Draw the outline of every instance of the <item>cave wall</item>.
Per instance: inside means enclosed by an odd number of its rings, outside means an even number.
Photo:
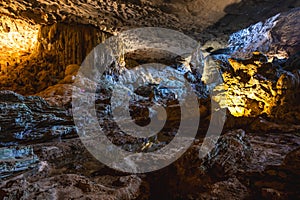
[[[73,64],[80,65],[88,53],[97,45],[110,35],[90,25],[56,23],[51,25],[44,25],[40,26],[37,38],[37,44],[30,54],[20,62],[11,63],[7,70],[2,72],[0,79],[1,84],[0,89],[12,90],[21,94],[28,95],[34,94],[43,90],[50,86],[56,84],[65,77],[65,70],[68,65]]]
[[[7,67],[13,66],[16,63],[20,63],[22,59],[30,54],[35,49],[37,42],[37,36],[39,29],[39,25],[34,25],[28,22],[23,20],[10,17],[4,15],[2,16],[0,15],[0,56],[0,74],[6,71]]]
[[[89,52],[98,44],[104,41],[109,35],[109,34],[103,32],[92,26],[86,25],[79,25],[77,24],[69,25],[61,23],[57,23],[55,24],[42,26],[38,38],[38,46],[37,48],[38,56],[55,65],[57,65],[59,72],[63,72],[66,66],[72,64],[76,64],[80,65]]]

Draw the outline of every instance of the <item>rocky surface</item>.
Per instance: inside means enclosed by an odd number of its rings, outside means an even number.
[[[1,179],[7,177],[12,176],[12,175],[24,172],[26,170],[32,169],[37,167],[39,161],[38,158],[34,152],[32,146],[12,146],[8,148],[0,148],[0,156],[1,160],[0,169],[0,177]]]
[[[103,1],[51,1],[37,0],[28,2],[3,0],[0,4],[0,48],[8,54],[0,54],[0,88],[13,90],[25,95],[34,94],[38,96],[23,96],[8,90],[0,91],[0,199],[64,199],[68,198],[77,199],[300,199],[299,184],[300,108],[298,104],[300,95],[299,33],[296,28],[299,23],[299,8],[289,10],[300,5],[298,0],[239,1],[233,0],[206,2],[202,0],[185,1],[179,0],[173,1],[113,0]],[[94,92],[98,122],[109,140],[128,152],[150,153],[166,146],[176,135],[180,122],[180,105],[176,99],[183,95],[184,80],[192,87],[201,105],[191,113],[200,112],[201,122],[196,139],[186,153],[171,165],[158,171],[145,174],[130,174],[118,172],[103,165],[90,154],[77,136],[72,116],[72,98],[83,92],[90,92],[95,83],[85,77],[73,84],[81,63],[90,50],[111,35],[131,28],[145,26],[164,27],[182,31],[200,41],[206,54],[205,65],[196,65],[185,58],[177,58],[158,52],[135,52],[122,56],[124,63],[113,63],[104,74],[105,81]],[[122,108],[120,102],[110,103],[113,87],[118,83],[123,92],[128,91],[134,96],[129,103],[129,111],[136,124],[143,126],[148,124],[152,114],[149,108],[154,103],[162,104],[166,108],[168,116],[166,125],[157,135],[146,138],[137,138],[123,132],[114,120],[111,111],[115,107]],[[210,153],[203,158],[198,156],[212,113],[211,104],[218,102],[227,110],[227,119],[222,135]],[[139,71],[133,67],[152,61],[162,61],[169,66],[160,74],[151,68]],[[225,82],[216,88],[212,102],[208,94],[219,82]],[[169,155],[153,157],[154,161],[167,159]],[[171,88],[164,87],[164,81],[172,83]],[[135,82],[142,82],[142,87],[134,88]],[[158,81],[153,74],[159,75],[163,81]],[[209,141],[213,143],[217,138],[211,137]],[[170,149],[170,155],[179,149]],[[136,161],[128,155],[127,160]],[[198,51],[201,64],[203,58]],[[184,120],[191,120],[192,114]],[[82,120],[86,111],[82,111]]]
[[[71,117],[65,110],[50,107],[46,101],[39,97],[29,96],[30,97],[25,97],[10,91],[0,91],[0,128],[1,146],[6,146],[12,143],[23,143],[37,140],[40,141],[46,141],[55,138],[67,137],[76,134],[76,130]]]
[[[281,0],[273,1],[269,0],[263,1],[244,1],[232,0],[208,2],[201,0],[186,1],[182,0],[173,1],[173,2],[158,0],[151,1],[137,0],[125,1],[121,0],[113,1],[57,1],[38,0],[31,2],[15,1],[13,2],[5,0],[1,3],[1,13],[8,16],[24,19],[37,24],[52,24],[56,22],[90,24],[100,28],[102,31],[114,32],[132,27],[151,26],[159,26],[188,31],[192,34],[201,34],[201,30],[219,21],[218,25],[223,31],[237,30],[281,12],[286,11],[292,8],[299,6],[299,2],[294,0],[289,0],[285,1]],[[211,32],[216,27],[209,29]],[[219,34],[215,31],[214,34]],[[258,7],[264,9],[257,9]]]
[[[259,51],[263,53],[267,53],[270,58],[274,57],[281,58],[287,58],[299,52],[300,51],[299,32],[293,27],[300,24],[300,8],[296,8],[288,12],[278,14],[273,17],[268,19],[264,23],[260,22],[247,28],[235,33],[230,36],[229,44],[229,48],[233,48],[232,56],[238,58],[246,58],[250,56],[250,52]]]
[[[8,53],[0,59],[1,89],[13,90],[24,95],[33,94],[40,92],[48,87],[56,84],[64,78],[64,70],[70,64],[80,64],[90,50],[109,36],[131,28],[149,26],[170,28],[181,31],[198,40],[203,46],[203,50],[222,48],[226,47],[229,35],[239,27],[244,28],[248,25],[265,19],[286,10],[299,6],[299,2],[294,0],[284,1],[279,0],[275,3],[271,1],[258,2],[254,1],[241,1],[233,0],[206,2],[202,0],[169,2],[160,0],[152,1],[98,1],[50,1],[38,0],[33,2],[13,1],[0,1],[1,22],[0,37],[2,41],[10,41],[4,43],[3,49]],[[274,28],[272,33],[277,39],[291,37],[285,29],[290,30],[291,20],[285,20],[292,15],[283,14],[279,18],[278,24],[283,24],[281,29]],[[294,52],[294,44],[288,44],[285,49],[292,47]],[[258,23],[255,29],[258,31],[262,23]],[[253,48],[248,52],[248,56],[252,52]],[[264,9],[255,9],[258,7],[264,7]],[[292,37],[297,38],[297,33]],[[238,34],[237,39],[242,36]],[[263,48],[268,48],[265,44]]]
[[[19,62],[10,61],[10,59],[5,60],[5,65],[2,64],[0,71],[1,75],[0,78],[1,84],[0,88],[3,90],[12,90],[21,94],[30,95],[44,90],[48,87],[56,84],[70,74],[64,74],[66,68],[70,65],[80,65],[87,55],[95,46],[103,41],[110,34],[102,32],[90,25],[69,25],[58,23],[55,24],[41,26],[36,37],[37,41],[32,50],[27,52],[28,53],[27,57],[19,58]],[[13,54],[13,56],[16,60],[19,57]],[[8,54],[9,58],[12,55]]]
[[[230,37],[227,48],[215,51],[206,57],[202,79],[205,84],[215,86],[217,82],[222,83],[215,88],[216,94],[214,100],[220,103],[221,106],[227,107],[232,115],[237,116],[246,116],[250,117],[260,115],[264,113],[270,117],[279,120],[283,120],[289,123],[297,123],[299,120],[297,103],[299,98],[299,72],[298,68],[299,48],[299,33],[293,28],[295,24],[299,24],[299,18],[300,10],[297,8],[288,12],[279,14],[270,18],[264,22],[260,22],[247,28],[232,34]],[[212,79],[212,77],[217,77],[217,79]],[[294,112],[289,116],[289,112]],[[262,52],[266,53],[263,56]]]
[[[124,29],[132,27],[149,26],[161,26],[179,29],[200,29],[215,22],[220,18],[225,15],[224,10],[227,5],[238,3],[237,0],[216,1],[212,3],[201,0],[191,1],[182,1],[170,2],[158,0],[152,1],[99,1],[58,1],[50,1],[39,0],[32,2],[17,1],[13,2],[4,0],[1,4],[1,13],[9,16],[20,17],[38,24],[52,24],[59,21],[66,23],[70,23],[77,22],[83,24],[91,24],[101,29],[112,33]]]
[[[200,199],[213,198],[236,199],[259,198],[272,199],[276,198],[283,199],[299,198],[298,190],[299,184],[298,180],[299,174],[298,158],[300,138],[298,133],[282,134],[271,133],[267,134],[259,134],[238,129],[228,132],[221,137],[212,152],[203,159],[199,159],[199,150],[202,144],[202,139],[196,140],[189,150],[175,163],[159,171],[141,175],[128,175],[109,169],[90,155],[78,138],[72,139],[64,139],[60,142],[49,142],[31,145],[31,150],[35,157],[32,161],[30,167],[24,168],[6,177],[0,185],[1,197],[9,197],[13,199],[21,198],[30,199],[35,196],[47,199],[59,199],[71,196],[75,199],[85,198],[138,199],[152,199],[163,198],[176,199],[180,198],[189,199]],[[2,154],[1,167],[5,166],[5,159]],[[12,154],[17,157],[22,155],[15,150]],[[5,149],[7,153],[10,149]]]
[[[201,140],[195,142],[189,150],[177,161],[172,165],[160,171],[151,174],[148,178],[150,182],[150,194],[153,194],[152,199],[159,197],[171,199],[217,199],[221,198],[228,199],[293,199],[299,197],[299,193],[297,188],[299,184],[298,178],[299,174],[296,163],[298,158],[294,158],[295,163],[289,159],[297,154],[299,146],[299,134],[294,132],[290,134],[278,134],[274,133],[260,134],[244,131],[240,129],[231,131],[220,137],[216,146],[209,155],[202,159],[198,157],[201,144]],[[291,165],[285,164],[287,159],[290,161]]]
[[[4,73],[10,69],[13,63],[20,63],[22,59],[25,60],[26,56],[35,50],[35,46],[37,43],[37,37],[39,29],[39,25],[33,25],[24,20],[11,18],[1,14],[0,21],[0,47],[1,51],[6,53],[1,53],[0,58],[0,73]]]
[[[129,175],[113,172],[97,161],[89,154],[81,143],[79,139],[70,139],[63,142],[55,142],[33,145],[33,150],[36,154],[39,160],[35,165],[30,168],[25,168],[20,175],[1,181],[0,192],[1,198],[18,199],[30,199],[34,198],[53,199],[63,199],[67,198],[80,199],[84,198],[99,199],[145,199],[148,194],[147,184],[142,181],[137,175]],[[6,160],[1,156],[1,160]],[[1,167],[4,165],[1,162]]]
[[[267,57],[257,52],[252,55],[252,58],[244,60],[238,60],[230,58],[228,59],[229,63],[225,62],[221,71],[223,82],[214,89],[219,93],[213,98],[223,106],[228,108],[231,114],[238,117],[242,116],[253,117],[260,115],[264,113],[271,117],[283,119],[277,114],[283,110],[287,112],[291,111],[296,108],[291,109],[291,105],[295,105],[297,110],[297,103],[299,96],[299,70],[296,69],[292,72],[284,70],[282,66],[279,65],[277,61],[269,62]],[[294,124],[298,120],[297,113],[296,118]]]

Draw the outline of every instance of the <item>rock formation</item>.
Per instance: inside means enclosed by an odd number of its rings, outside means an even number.
[[[88,0],[46,1],[42,0],[24,1],[3,0],[0,4],[0,131],[0,199],[7,199],[181,199],[299,199],[300,108],[299,104],[300,92],[299,32],[300,16],[299,1],[289,0],[244,1],[230,0],[209,2],[202,0],[183,1],[107,0],[102,1]],[[181,124],[200,114],[200,122],[196,137],[189,149],[175,162],[160,170],[143,174],[133,174],[117,171],[106,166],[93,157],[78,136],[78,126],[74,126],[73,111],[78,111],[82,121],[89,120],[85,115],[89,111],[76,108],[72,102],[81,92],[94,96],[95,102],[79,101],[83,103],[91,103],[96,112],[96,122],[112,144],[120,147],[127,152],[146,153],[157,151],[167,146],[175,137]],[[118,58],[108,65],[100,81],[85,77],[80,68],[82,62],[93,48],[111,36],[132,28],[147,26],[163,27],[182,31],[200,42],[203,46],[195,50],[197,62],[184,55],[176,57],[170,54],[153,50],[149,52],[144,49],[124,54],[122,48],[118,49]],[[125,124],[129,121],[114,118],[112,109],[123,109],[124,95],[131,95],[128,107],[130,116],[137,125],[144,126],[151,123],[151,117],[163,118],[165,114],[155,114],[150,106],[161,104],[166,110],[167,119],[162,130],[155,135],[144,138],[135,137],[121,129],[119,122]],[[220,108],[213,108],[215,104],[226,110],[226,120],[220,137],[208,136],[204,138],[214,113]],[[199,106],[182,118],[179,100],[185,93],[186,83],[195,94]],[[139,69],[135,66],[151,62],[162,62],[168,66],[159,72],[153,67]],[[200,157],[200,150],[205,141],[216,145],[204,158]],[[170,148],[167,155],[153,157],[153,161],[158,162],[165,160],[179,148]],[[117,101],[111,102],[116,85],[122,92]],[[134,166],[136,160],[129,156],[123,159]],[[138,41],[133,41],[128,47],[138,45]],[[139,162],[146,162],[145,157],[140,157]],[[114,166],[121,166],[123,162],[115,162]],[[192,132],[193,124],[185,129]],[[225,119],[220,117],[215,125]],[[109,147],[101,153],[112,151]],[[136,82],[142,84],[135,89]],[[178,146],[183,147],[184,139]]]
[[[264,23],[260,22],[247,28],[235,33],[230,36],[229,45],[230,48],[233,48],[233,57],[240,58],[245,58],[249,57],[250,52],[259,51],[263,53],[267,53],[270,58],[275,56],[278,58],[287,58],[299,52],[300,51],[299,32],[295,30],[294,26],[300,23],[300,9],[296,8],[286,13],[279,14],[265,21]]]
[[[55,138],[68,137],[69,135],[76,134],[75,128],[73,124],[72,117],[64,110],[52,107],[49,106],[47,102],[43,99],[39,97],[33,96],[25,97],[10,91],[1,91],[0,94],[0,109],[0,128],[1,146],[6,146],[12,143],[24,143],[35,140],[44,141]]]

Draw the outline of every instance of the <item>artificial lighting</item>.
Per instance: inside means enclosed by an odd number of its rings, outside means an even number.
[[[15,60],[20,56],[27,55],[33,52],[38,40],[38,36],[39,26],[31,24],[25,21],[17,19],[13,19],[5,16],[0,16],[0,48],[2,53],[0,55],[0,64],[7,65],[10,57]]]
[[[214,98],[215,101],[219,103],[221,107],[228,109],[232,115],[236,117],[240,117],[244,116],[246,117],[253,116],[264,113],[270,115],[273,107],[277,105],[277,91],[274,90],[273,83],[269,80],[263,78],[257,75],[257,69],[260,68],[263,63],[244,64],[241,62],[233,59],[229,59],[229,63],[230,63],[235,72],[235,75],[225,71],[222,75],[224,83],[220,85],[215,88],[215,91],[219,93]],[[243,78],[240,76],[246,76]]]

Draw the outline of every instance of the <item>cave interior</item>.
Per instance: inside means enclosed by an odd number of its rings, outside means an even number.
[[[0,6],[0,199],[7,199],[170,199],[300,199],[300,0],[155,0],[151,1],[143,0],[1,0]]]

